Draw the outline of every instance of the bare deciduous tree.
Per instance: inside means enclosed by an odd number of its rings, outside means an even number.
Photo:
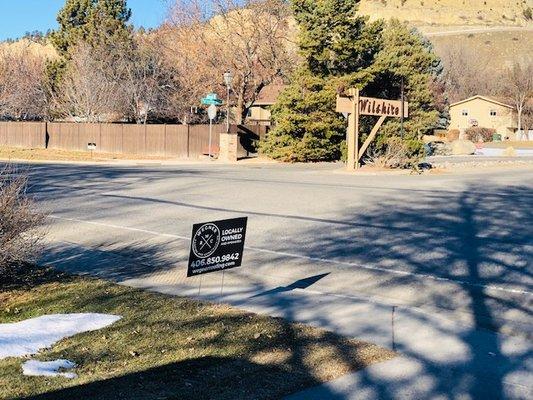
[[[57,110],[61,115],[75,119],[90,122],[98,122],[116,120],[123,118],[125,106],[126,108],[121,77],[117,75],[116,60],[105,48],[95,48],[82,42],[72,49],[71,59],[61,83],[59,92],[55,98],[54,104]]]
[[[172,98],[178,89],[175,79],[175,72],[172,67],[167,64],[162,53],[162,47],[159,36],[138,36],[135,50],[122,56],[119,68],[123,77],[122,88],[128,105],[127,114],[138,123],[146,123],[149,117],[160,118],[172,118],[176,111],[172,106]]]
[[[196,88],[189,93],[189,106],[197,104],[200,97],[206,90],[211,90],[223,93],[222,75],[226,71],[232,71],[234,75],[233,90],[236,100],[236,114],[234,122],[241,124],[246,115],[249,107],[256,99],[261,89],[278,77],[285,75],[293,67],[294,54],[289,36],[289,19],[290,11],[284,0],[212,0],[207,2],[198,0],[177,0],[170,18],[172,24],[167,30],[173,56],[180,70],[180,75]],[[181,85],[182,89],[189,85]],[[196,93],[201,89],[203,93]]]
[[[523,131],[523,122],[524,111],[533,97],[533,64],[530,57],[522,62],[517,62],[515,63],[503,73],[501,78],[499,81],[499,93],[509,102],[515,107],[517,113],[518,131],[519,133]]]
[[[444,48],[440,55],[444,65],[444,80],[449,100],[453,103],[477,95],[487,95],[494,94],[496,88],[494,78],[497,74],[496,70],[490,67],[488,60],[484,60],[476,53],[476,48],[470,48],[462,43],[457,43]]]
[[[48,103],[47,88],[45,76],[45,67],[46,61],[44,57],[34,54],[24,47],[21,51],[14,51],[4,47],[0,53],[0,117],[21,120],[25,120],[44,119],[48,114]]]

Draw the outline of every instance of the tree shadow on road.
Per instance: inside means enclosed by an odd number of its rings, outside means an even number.
[[[458,340],[452,345],[460,351],[456,358],[438,359],[414,346],[399,343],[398,349],[402,354],[422,362],[413,373],[388,377],[373,375],[372,370],[358,372],[359,389],[373,394],[367,398],[394,399],[402,396],[454,399],[464,398],[484,399],[527,398],[530,388],[522,387],[513,394],[512,380],[515,375],[531,374],[528,367],[533,355],[530,344],[510,349],[509,343],[502,343],[497,331],[511,332],[528,342],[533,326],[531,305],[533,284],[531,265],[533,250],[533,190],[529,187],[495,188],[493,193],[486,188],[472,187],[454,196],[427,196],[413,203],[400,206],[386,201],[361,214],[355,211],[345,214],[343,218],[357,221],[361,228],[339,228],[337,232],[314,236],[315,247],[310,246],[306,252],[307,256],[349,261],[362,266],[368,265],[407,271],[415,275],[409,276],[378,274],[380,289],[386,293],[389,288],[410,284],[418,280],[426,295],[425,305],[437,316],[440,310],[460,310],[472,316],[470,323],[457,331],[444,325],[433,331],[437,354],[447,343],[438,344],[440,334],[454,333]],[[430,315],[418,314],[406,307],[399,307],[396,313],[419,321],[421,331],[432,323]],[[455,287],[454,291],[438,291],[440,281]],[[320,398],[321,391],[314,393],[308,392],[300,398]],[[375,224],[390,225],[391,230],[368,228]],[[336,323],[325,316],[319,325],[326,326]],[[294,317],[295,309],[284,312],[289,319]],[[363,328],[359,331],[366,336],[373,335]],[[424,282],[425,275],[438,278]],[[415,329],[410,333],[414,336],[420,333]],[[345,265],[345,269],[359,269]],[[361,292],[355,287],[354,295]],[[414,392],[405,391],[410,386]]]

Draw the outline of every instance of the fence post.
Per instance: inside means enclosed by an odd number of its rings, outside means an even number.
[[[48,125],[48,121],[45,121],[44,124],[44,148],[47,149],[48,149],[49,140]]]
[[[165,122],[164,127],[164,131],[163,129],[164,135],[164,140],[163,153],[166,157],[168,155],[167,148],[167,125]]]
[[[121,129],[121,147],[120,152],[123,153],[124,153],[124,124],[121,123],[120,125]]]
[[[81,151],[85,150],[86,148],[87,147],[83,146],[83,144],[80,131],[81,123],[78,123],[76,124],[77,128],[77,137],[78,149],[75,150],[81,150]],[[83,148],[85,147],[85,149]]]
[[[144,144],[143,155],[147,156],[146,155],[148,154],[147,143],[147,125],[148,124],[144,123]]]
[[[189,124],[185,125],[187,126],[187,158],[190,158],[190,126]]]

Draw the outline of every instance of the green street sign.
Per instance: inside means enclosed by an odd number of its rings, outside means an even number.
[[[216,93],[209,93],[205,98],[201,99],[201,103],[204,105],[216,105],[214,106],[220,105],[223,103],[221,99],[219,99]]]

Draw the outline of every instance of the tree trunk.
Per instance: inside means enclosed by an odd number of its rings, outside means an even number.
[[[238,96],[238,99],[236,109],[236,121],[235,121],[237,125],[241,125],[243,123],[244,113],[244,95],[241,90]]]

